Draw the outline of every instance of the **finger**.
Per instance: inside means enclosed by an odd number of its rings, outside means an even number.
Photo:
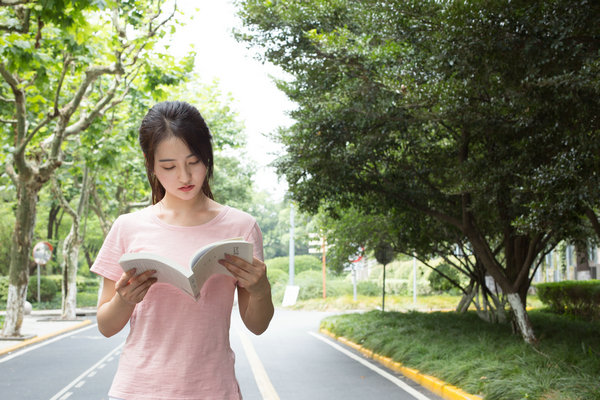
[[[152,277],[148,279],[141,283],[136,287],[131,289],[131,294],[133,298],[139,299],[139,301],[141,301],[150,288],[155,282],[156,284],[157,278]]]
[[[129,284],[129,280],[134,276],[136,272],[135,268],[132,269],[123,273],[118,281],[116,282],[115,286],[115,290],[119,291],[118,290],[128,285]]]

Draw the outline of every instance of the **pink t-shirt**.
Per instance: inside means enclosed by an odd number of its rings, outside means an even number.
[[[153,285],[144,298],[136,307],[130,319],[130,330],[109,395],[113,397],[129,400],[147,399],[176,400],[222,399],[242,399],[234,372],[234,355],[229,342],[230,319],[236,285],[236,279],[225,275],[214,275],[203,285],[200,299],[196,301],[180,290],[168,284],[158,283]],[[187,227],[168,225],[156,216],[151,206],[142,210],[120,216],[113,225],[91,269],[95,273],[117,282],[123,271],[117,262],[122,254],[129,252],[153,252],[172,259],[183,266],[188,266],[188,260],[197,249],[214,241],[238,237],[254,243],[254,256],[263,260],[262,234],[254,218],[248,214],[227,206],[212,220],[200,226]]]

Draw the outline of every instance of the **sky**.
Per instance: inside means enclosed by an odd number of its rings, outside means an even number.
[[[291,121],[286,112],[294,107],[283,93],[277,89],[271,77],[283,77],[284,73],[271,64],[264,64],[254,58],[253,52],[234,39],[231,32],[233,27],[242,24],[235,15],[235,8],[230,0],[177,0],[177,8],[185,14],[182,20],[187,22],[186,26],[178,28],[171,41],[176,56],[182,56],[188,52],[192,45],[197,54],[195,67],[202,81],[208,83],[217,78],[221,91],[230,93],[234,99],[233,107],[238,113],[245,126],[248,144],[247,153],[257,167],[255,181],[257,189],[269,192],[274,200],[281,200],[287,189],[287,185],[284,178],[278,179],[273,168],[268,165],[282,151],[280,146],[267,138],[265,134],[274,132],[278,126],[291,126]],[[193,16],[193,20],[189,23],[188,16]]]

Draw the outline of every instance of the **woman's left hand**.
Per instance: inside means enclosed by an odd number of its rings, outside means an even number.
[[[251,296],[259,296],[270,293],[270,285],[267,278],[266,271],[266,264],[254,256],[252,264],[236,256],[226,254],[225,259],[219,260],[219,263],[227,268],[238,281],[238,285],[248,291]]]

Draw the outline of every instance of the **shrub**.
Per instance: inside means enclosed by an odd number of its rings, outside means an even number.
[[[313,270],[322,271],[322,261],[317,257],[310,255],[300,255],[294,257],[294,270],[296,275],[306,271]],[[289,271],[289,257],[277,257],[272,259],[266,260],[267,268],[272,270],[275,269],[285,271]]]
[[[287,284],[289,280],[289,273],[286,273],[286,272],[279,269],[267,269],[267,274],[269,281],[272,285],[280,284],[287,285]]]
[[[98,299],[98,295],[96,291],[96,293],[86,292],[78,292],[77,295],[77,306],[80,307],[94,307],[97,305]]]
[[[77,292],[80,293],[86,292],[91,293],[97,294],[99,287],[99,282],[98,278],[92,277],[85,277],[77,276],[76,285],[77,283]]]
[[[359,281],[357,284],[357,293],[361,295],[368,296],[376,296],[381,294],[382,290],[380,286],[374,281],[368,280],[363,281]]]
[[[5,276],[0,276],[0,307],[4,308],[7,300],[8,294],[9,278]]]
[[[428,278],[430,286],[433,291],[440,292],[446,292],[450,291],[456,287],[447,279],[439,273],[437,271],[442,273],[452,279],[458,282],[460,278],[459,271],[448,264],[442,263],[436,267],[436,270],[430,273]]]
[[[536,288],[539,299],[553,311],[557,313],[562,313],[574,315],[589,319],[596,319],[600,318],[600,280],[591,280],[589,281],[567,281],[536,284]]]
[[[40,298],[42,302],[51,302],[59,290],[54,280],[46,276],[40,276]],[[30,276],[27,292],[27,300],[32,303],[37,302],[37,276]]]

